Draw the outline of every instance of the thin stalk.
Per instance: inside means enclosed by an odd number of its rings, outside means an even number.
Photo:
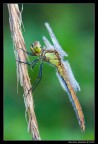
[[[17,80],[20,81],[21,86],[23,87],[24,93],[23,98],[24,96],[24,100],[26,111],[26,112],[28,119],[28,128],[30,132],[32,135],[32,139],[35,140],[39,140],[41,139],[40,136],[38,128],[38,126],[35,113],[34,110],[34,102],[31,90],[27,96],[26,95],[31,86],[30,79],[28,73],[26,64],[20,63],[16,61],[17,76]],[[14,49],[15,59],[17,59],[21,61],[26,61],[28,57],[23,51],[18,48],[20,48],[24,49],[26,52],[26,48],[23,36],[22,35],[21,28],[21,24],[23,24],[22,20],[21,13],[19,10],[18,4],[7,4],[8,8],[9,16],[9,21],[11,33],[12,38],[14,46]]]

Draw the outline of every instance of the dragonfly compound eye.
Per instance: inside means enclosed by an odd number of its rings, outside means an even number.
[[[35,41],[33,44],[33,47],[36,48],[40,48],[41,46],[39,41]]]
[[[41,46],[39,42],[40,41],[35,41],[35,42],[31,44],[31,48],[30,48],[33,53],[37,55],[39,55],[41,52]]]

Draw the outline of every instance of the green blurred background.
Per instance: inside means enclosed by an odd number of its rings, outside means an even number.
[[[94,42],[95,8],[95,4],[88,4],[23,4],[24,7],[22,15],[25,31],[23,31],[23,35],[26,43],[27,50],[30,51],[30,44],[36,40],[40,41],[42,45],[44,44],[42,38],[43,34],[44,35],[49,38],[48,33],[44,25],[45,22],[49,22],[58,40],[64,49],[69,55],[66,59],[69,61],[76,79],[79,83],[81,88],[81,92],[78,92],[77,95],[82,107],[84,113],[86,126],[85,132],[81,132],[75,113],[71,104],[69,100],[68,96],[62,88],[56,76],[56,72],[55,68],[45,63],[43,69],[43,76],[41,81],[33,93],[34,95],[35,111],[38,123],[40,134],[42,140],[94,140],[94,126],[95,118],[94,101]],[[4,140],[31,140],[31,135],[27,131],[27,123],[25,117],[25,109],[23,97],[23,90],[19,84],[19,93],[17,95],[17,89],[16,66],[15,57],[13,51],[13,45],[9,25],[9,18],[7,4],[3,4],[3,11],[4,39]],[[31,84],[35,81],[38,74],[39,68],[39,64],[37,64],[33,71],[28,67],[29,74],[31,79]],[[30,60],[33,60],[34,58],[30,56]],[[21,4],[19,4],[20,10],[21,8]]]

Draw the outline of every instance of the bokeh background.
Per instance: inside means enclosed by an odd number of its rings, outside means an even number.
[[[81,132],[76,116],[67,94],[63,90],[56,76],[56,69],[48,64],[44,63],[42,80],[33,93],[34,95],[35,111],[38,123],[40,134],[42,140],[94,140],[94,124],[95,120],[94,99],[94,44],[95,14],[95,4],[87,4],[23,4],[24,9],[22,15],[25,31],[23,31],[23,35],[26,43],[27,51],[30,51],[30,44],[36,40],[40,41],[43,47],[43,43],[42,36],[44,35],[50,39],[47,31],[44,25],[45,22],[49,22],[58,40],[64,49],[69,55],[66,59],[69,61],[76,79],[79,83],[81,88],[81,92],[78,92],[77,95],[82,107],[84,113],[85,119],[85,123],[86,127],[85,132]],[[16,66],[15,57],[13,51],[13,45],[9,25],[9,18],[7,4],[3,4],[3,22],[4,30],[3,28],[4,36],[4,126],[4,140],[31,140],[31,135],[27,131],[27,123],[25,117],[25,109],[23,97],[23,90],[19,84],[19,93],[17,95],[17,89]],[[39,64],[37,64],[33,71],[28,67],[29,74],[31,79],[31,84],[35,81],[38,74],[39,68]],[[34,58],[30,56],[30,60],[34,60]],[[21,8],[21,4],[19,4],[20,10]]]

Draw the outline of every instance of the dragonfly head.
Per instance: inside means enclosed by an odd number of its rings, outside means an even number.
[[[31,49],[32,53],[36,55],[40,55],[41,51],[41,46],[39,41],[35,41],[35,42],[31,44]]]

